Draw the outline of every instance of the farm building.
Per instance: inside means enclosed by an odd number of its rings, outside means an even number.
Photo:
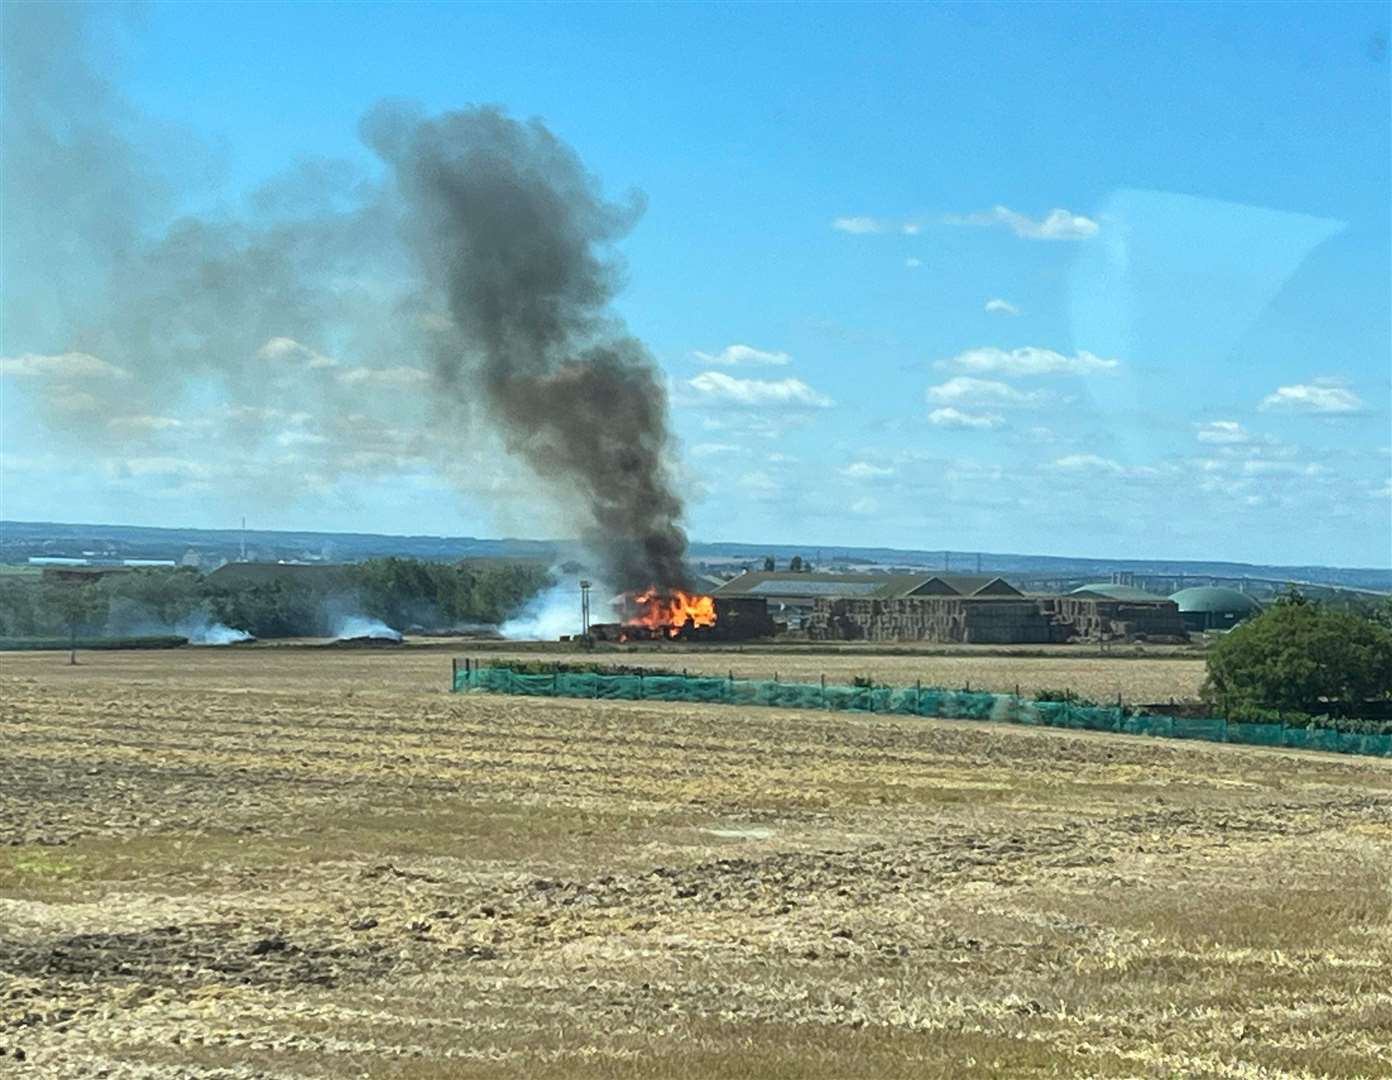
[[[1072,590],[1068,595],[1073,596],[1090,596],[1098,598],[1143,602],[1163,601],[1165,597],[1142,589],[1132,584],[1108,583],[1101,582],[1084,585]]]
[[[1099,586],[1065,596],[1028,596],[1001,578],[989,575],[751,572],[731,580],[715,592],[716,597],[740,596],[767,599],[773,617],[805,630],[813,640],[922,641],[994,644],[1018,644],[1121,639],[1183,640],[1187,631],[1174,602],[1127,586]]]
[[[932,574],[831,573],[758,571],[745,573],[728,581],[712,592],[716,598],[750,597],[767,600],[772,617],[795,627],[807,625],[821,600],[899,600],[917,596],[1021,596],[1020,592],[999,577]]]
[[[1170,599],[1174,601],[1187,628],[1197,631],[1230,629],[1245,619],[1259,613],[1262,609],[1261,605],[1250,596],[1232,589],[1209,586],[1184,589],[1173,594]]]
[[[315,563],[283,563],[229,562],[208,573],[205,579],[212,585],[236,587],[277,583],[292,584],[336,584],[343,577],[344,569],[343,564]]]

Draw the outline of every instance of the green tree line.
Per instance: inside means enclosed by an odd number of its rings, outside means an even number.
[[[149,569],[102,576],[88,582],[0,579],[0,637],[16,638],[170,631],[189,618],[218,622],[263,638],[321,635],[330,631],[334,612],[377,618],[398,629],[432,629],[501,623],[549,583],[546,570],[530,563],[447,564],[402,558],[384,558],[342,566],[338,572],[308,579],[289,574],[258,580],[215,581],[190,569]]]

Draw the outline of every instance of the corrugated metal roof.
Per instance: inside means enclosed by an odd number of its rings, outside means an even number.
[[[891,599],[930,594],[967,596],[984,595],[1022,595],[998,577],[983,575],[978,576],[922,574],[830,573],[771,571],[751,571],[729,581],[713,592],[718,596],[756,596],[816,599],[837,597]]]
[[[1021,595],[1020,591],[996,575],[965,575],[938,574],[932,575],[913,591],[920,594],[936,594],[966,596],[989,595]]]
[[[1130,585],[1106,583],[1095,583],[1082,586],[1071,591],[1070,595],[1089,595],[1124,601],[1159,601],[1167,598]]]

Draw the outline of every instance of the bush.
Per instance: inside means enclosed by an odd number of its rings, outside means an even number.
[[[1373,618],[1308,602],[1292,592],[1256,617],[1227,633],[1209,652],[1205,698],[1233,711],[1251,708],[1305,713],[1354,712],[1365,702],[1392,696],[1392,632]]]

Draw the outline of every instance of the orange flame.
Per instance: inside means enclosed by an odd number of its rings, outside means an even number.
[[[676,637],[685,626],[703,627],[715,625],[716,619],[714,599],[710,596],[690,594],[678,590],[668,594],[660,595],[653,588],[632,597],[633,603],[639,610],[630,622],[656,630],[665,630],[669,637]]]

